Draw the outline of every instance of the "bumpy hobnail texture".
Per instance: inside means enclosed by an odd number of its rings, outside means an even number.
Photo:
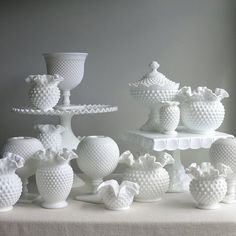
[[[8,208],[14,205],[19,199],[21,195],[22,189],[22,183],[20,178],[15,174],[8,174],[6,175],[1,175],[0,178],[0,212],[7,208]]]
[[[227,190],[227,186],[226,182],[224,178],[217,178],[219,179],[207,180],[199,180],[193,179],[190,184],[190,191],[193,197],[198,203],[198,207],[201,208],[210,208],[208,209],[214,208],[216,204],[217,204],[225,197]]]
[[[234,173],[236,174],[236,139],[234,138],[230,138],[226,139],[219,139],[214,142],[211,146],[209,150],[210,159],[211,163],[215,166],[218,163],[222,163],[226,165],[230,166]]]
[[[128,181],[123,181],[120,186],[116,180],[108,180],[99,185],[97,190],[104,203],[106,207],[107,208],[111,210],[124,210],[129,208],[133,201],[134,195],[139,193],[139,185],[135,183]]]
[[[185,102],[181,104],[181,114],[182,120],[185,126],[193,132],[196,133],[210,133],[219,128],[222,123],[224,119],[225,111],[223,104],[219,101],[208,102],[202,101],[197,101],[195,102]]]
[[[180,110],[178,106],[179,103],[173,102],[167,102],[169,103],[164,103],[160,110],[160,129],[163,133],[168,134],[174,134],[176,133],[175,130],[177,127],[179,123],[180,117]]]
[[[63,90],[70,90],[76,87],[81,81],[83,77],[84,73],[84,65],[87,55],[87,53],[50,53],[48,54],[44,54],[45,59],[46,63],[47,69],[48,74],[57,74],[61,75],[64,79],[65,80],[60,83],[59,88]]]
[[[71,190],[73,182],[73,171],[71,167],[67,164],[63,164],[63,165],[54,166],[50,167],[42,167],[37,169],[36,174],[36,181],[39,192],[45,202],[44,205],[48,205],[52,204],[53,205],[57,203],[62,202],[66,200]]]
[[[35,128],[39,130],[39,134],[37,138],[40,140],[44,147],[46,149],[50,148],[55,149],[60,149],[62,146],[62,135],[61,135],[64,131],[66,129],[62,126],[58,125],[57,126],[51,125],[45,124],[47,125],[36,125]]]
[[[39,109],[46,111],[51,109],[55,106],[56,106],[60,98],[60,91],[58,87],[50,86],[34,86],[30,89],[29,94],[29,100],[32,106]]]
[[[77,151],[78,157],[77,162],[80,169],[89,177],[94,180],[102,178],[112,173],[116,168],[119,161],[119,150],[118,146],[113,139],[109,137],[99,136],[88,136],[81,140],[78,146]]]
[[[140,186],[139,193],[135,196],[135,200],[137,201],[150,202],[160,200],[163,194],[168,191],[169,183],[169,176],[167,171],[163,167],[167,164],[173,163],[174,159],[169,154],[165,153],[158,157],[151,156],[148,154],[139,157],[138,160],[134,160],[133,156],[128,150],[122,154],[122,158],[121,162],[125,163],[131,167],[127,169],[124,174],[123,180],[130,181],[136,183]]]
[[[31,137],[11,137],[13,138],[9,138],[3,148],[3,154],[10,152],[19,155],[24,158],[25,162],[25,164],[22,168],[18,169],[17,169],[16,173],[22,178],[27,178],[35,174],[37,167],[37,162],[33,157],[33,156],[37,151],[45,149],[44,148],[42,144],[38,139]]]

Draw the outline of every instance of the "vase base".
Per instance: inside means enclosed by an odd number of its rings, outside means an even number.
[[[109,210],[116,211],[121,211],[130,209],[130,206],[126,206],[128,207],[118,208],[113,208],[105,207]]]
[[[236,203],[236,196],[235,195],[231,196],[233,195],[228,195],[220,202],[227,204],[231,204]]]
[[[23,196],[21,196],[18,202],[21,203],[31,203],[41,198],[41,196],[37,194],[29,193],[27,195]]]
[[[220,208],[221,207],[218,203],[216,204],[208,205],[198,204],[196,207],[200,209],[207,210],[214,210]]]
[[[135,198],[134,200],[137,202],[149,203],[156,202],[161,200],[161,198],[151,199],[145,199]]]
[[[161,132],[165,135],[172,136],[176,136],[177,134],[177,132],[175,131],[163,131]]]
[[[62,202],[50,203],[45,202],[41,203],[41,207],[49,209],[54,209],[67,207],[66,206],[69,204],[65,201],[60,201]]]
[[[102,203],[102,199],[100,198],[98,194],[94,194],[90,193],[92,194],[80,194],[75,197],[75,200],[86,202],[90,203],[94,203],[98,204]]]
[[[215,135],[215,131],[214,130],[212,131],[199,130],[187,129],[187,132],[195,134],[210,135]]]
[[[13,206],[8,207],[0,208],[0,213],[3,212],[7,212],[13,209]]]

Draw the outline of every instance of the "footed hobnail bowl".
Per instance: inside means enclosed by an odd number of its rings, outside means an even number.
[[[22,183],[20,178],[14,173],[17,168],[21,168],[24,164],[24,159],[21,157],[15,154],[7,152],[0,161],[0,212],[5,212],[11,210],[15,204],[19,199],[21,195],[22,189]]]
[[[229,167],[223,164],[219,163],[215,169],[209,162],[204,162],[199,166],[195,163],[191,164],[189,168],[186,169],[186,173],[193,177],[192,181],[190,183],[190,191],[194,199],[197,203],[197,208],[203,209],[210,210],[216,209],[220,207],[219,202],[222,201],[226,194],[227,190],[227,186],[225,178],[231,171]]]
[[[77,158],[77,155],[73,152],[66,149],[59,151],[55,151],[51,149],[47,149],[46,151],[40,151],[35,154],[35,158],[40,159],[41,162],[39,167],[36,172],[36,181],[39,192],[43,199],[41,206],[44,208],[53,209],[66,207],[67,205],[66,200],[71,190],[73,182],[73,171],[68,162],[72,159]]]
[[[174,99],[178,93],[179,84],[172,81],[168,79],[161,73],[157,71],[159,64],[155,61],[149,64],[151,71],[144,75],[142,79],[135,82],[129,84],[131,96],[140,103],[150,108],[149,118],[147,122],[141,127],[141,130],[148,131],[159,131],[159,115],[160,103],[162,102],[174,100]]]
[[[223,105],[221,102],[222,99],[229,96],[225,90],[221,89],[216,89],[214,94],[209,88],[203,87],[198,87],[197,90],[192,92],[190,87],[185,87],[180,90],[179,95],[181,103],[181,115],[182,121],[185,126],[191,133],[208,134],[213,134],[215,130],[219,128],[223,122],[225,114],[225,110]]]
[[[121,163],[126,163],[129,167],[124,173],[123,180],[130,181],[136,183],[140,186],[139,193],[135,197],[135,201],[146,202],[154,202],[160,200],[163,194],[168,191],[169,183],[169,176],[167,171],[163,167],[166,165],[174,162],[174,160],[170,154],[164,153],[159,157],[150,156],[148,153],[143,156],[139,156],[138,160],[134,160],[133,155],[128,151],[127,151],[121,155],[122,157]]]
[[[134,195],[139,193],[139,185],[135,183],[128,181],[123,181],[120,186],[116,180],[108,180],[99,185],[97,189],[98,193],[105,205],[107,209],[114,210],[124,210],[129,209],[131,204],[132,204],[134,197]]]

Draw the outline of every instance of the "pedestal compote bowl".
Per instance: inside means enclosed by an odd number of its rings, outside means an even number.
[[[67,107],[70,106],[70,91],[79,85],[83,78],[84,72],[84,66],[86,58],[88,54],[86,53],[47,53],[42,55],[44,56],[46,62],[47,72],[48,74],[52,75],[57,74],[63,77],[65,79],[59,84],[59,88],[63,91],[63,107]]]
[[[143,104],[149,107],[150,109],[149,117],[145,124],[141,128],[141,130],[146,131],[159,131],[159,111],[161,106],[161,102],[164,102],[174,100],[178,92],[179,84],[172,81],[166,78],[166,76],[156,70],[159,68],[159,64],[155,61],[152,61],[149,65],[151,72],[146,73],[141,79],[135,82],[129,84],[130,90],[131,95],[138,101]]]

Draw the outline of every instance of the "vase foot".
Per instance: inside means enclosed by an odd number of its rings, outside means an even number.
[[[177,132],[175,131],[163,131],[161,132],[165,135],[172,136],[176,136],[177,134]]]
[[[5,212],[7,212],[13,209],[13,206],[8,207],[0,208],[0,213]]]
[[[236,203],[236,196],[234,195],[226,195],[226,196],[222,201],[222,203],[229,204],[231,204]]]
[[[118,208],[113,208],[105,207],[109,210],[116,211],[121,211],[130,209],[130,206],[126,206],[128,207]]]
[[[151,199],[143,199],[135,198],[134,201],[138,202],[149,203],[156,202],[161,200],[161,198]]]
[[[98,194],[94,194],[90,193],[92,194],[80,194],[75,197],[75,200],[86,202],[91,203],[95,203],[99,204],[102,203],[102,199],[100,198]]]
[[[25,196],[21,196],[18,202],[21,203],[31,203],[39,199],[40,199],[40,195],[31,193],[27,193]]]
[[[62,202],[51,203],[45,202],[41,203],[41,207],[49,209],[54,209],[63,208],[67,206],[69,204],[65,201],[60,201]]]
[[[197,208],[205,210],[213,210],[217,209],[221,207],[218,203],[210,205],[199,204],[198,203]]]

